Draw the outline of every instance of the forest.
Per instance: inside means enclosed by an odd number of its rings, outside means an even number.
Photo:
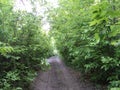
[[[58,55],[62,58],[66,65],[82,73],[85,77],[89,78],[91,82],[101,85],[106,86],[108,90],[120,90],[120,1],[118,0],[58,0],[59,6],[56,8],[50,8],[49,4],[47,4],[47,0],[45,4],[48,8],[45,14],[47,15],[47,19],[50,24],[50,30],[47,35],[42,28],[42,15],[35,15],[36,11],[33,7],[33,13],[29,13],[25,11],[13,11],[14,6],[13,1],[15,0],[0,0],[0,90],[27,90],[27,88],[37,75],[37,71],[41,70],[45,71],[50,67],[46,60],[48,58],[54,55]],[[39,1],[43,1],[41,0],[29,0],[32,2]],[[55,40],[54,46],[53,47],[51,40]],[[54,53],[55,49],[57,49],[58,53]]]

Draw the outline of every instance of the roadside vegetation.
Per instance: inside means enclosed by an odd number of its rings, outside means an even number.
[[[92,81],[97,84],[108,85],[108,88],[115,88],[120,87],[120,11],[120,4],[119,0],[60,0],[60,3],[59,8],[52,10],[51,11],[50,15],[50,19],[52,27],[51,34],[54,38],[56,42],[57,50],[58,48],[59,52],[64,59],[65,62],[70,66],[80,71]],[[118,89],[120,88],[116,89],[114,90],[120,90]]]
[[[31,82],[37,74],[36,71],[44,69],[47,69],[45,68],[49,66],[48,65],[45,60],[47,58],[51,56],[52,52],[52,51],[49,38],[46,35],[43,31],[41,27],[41,16],[37,16],[32,13],[30,13],[23,11],[13,11],[13,5],[10,1],[12,0],[0,0],[0,90],[29,90],[29,86]]]

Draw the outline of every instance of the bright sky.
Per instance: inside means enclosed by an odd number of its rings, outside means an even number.
[[[50,27],[49,21],[48,23],[45,13],[46,9],[47,11],[47,6],[41,4],[45,4],[44,3],[45,0],[36,0],[34,3],[36,5],[34,6],[36,9],[36,15],[42,15],[40,16],[44,17],[42,21],[43,25],[43,27],[42,28],[47,31],[49,31]],[[15,0],[14,10],[16,11],[17,10],[21,10],[33,13],[33,9],[32,11],[33,8],[33,6],[30,1],[31,0]],[[58,0],[46,0],[48,3],[50,7],[55,8],[59,7],[58,6]]]
[[[18,10],[26,10],[28,12],[32,12],[33,5],[30,3],[30,0],[15,0],[15,8],[13,9]],[[43,14],[46,9],[46,7],[41,5],[44,4],[45,0],[37,0],[33,3],[35,3],[35,7],[37,11],[38,14]],[[51,6],[54,8],[58,7],[58,0],[46,0],[49,4]]]

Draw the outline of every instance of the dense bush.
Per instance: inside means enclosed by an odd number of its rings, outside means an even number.
[[[13,6],[10,2],[10,0],[1,0],[0,3],[0,90],[29,90],[29,85],[34,78],[36,74],[36,71],[46,68],[48,64],[45,63],[45,59],[49,57],[52,53],[52,52],[49,39],[43,31],[42,32],[41,25],[41,17],[39,16],[37,16],[32,13],[28,13],[24,11],[16,11],[18,12],[13,11]]]
[[[103,0],[99,2],[94,3],[94,0],[71,0],[69,1],[65,0],[60,2],[60,7],[50,12],[50,20],[52,24],[52,28],[51,35],[55,38],[58,50],[59,50],[60,54],[64,57],[64,61],[69,65],[79,70],[89,77],[96,83],[104,84],[108,84],[112,87],[120,87],[120,82],[119,84],[120,78],[120,46],[119,39],[120,31],[120,27],[119,23],[120,23],[119,19],[120,15],[119,10],[120,10],[119,6],[120,4],[118,0],[113,0],[106,1],[108,0]]]

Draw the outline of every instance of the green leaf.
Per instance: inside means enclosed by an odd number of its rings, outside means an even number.
[[[99,43],[100,42],[100,38],[99,33],[95,33],[95,37],[96,43]]]

